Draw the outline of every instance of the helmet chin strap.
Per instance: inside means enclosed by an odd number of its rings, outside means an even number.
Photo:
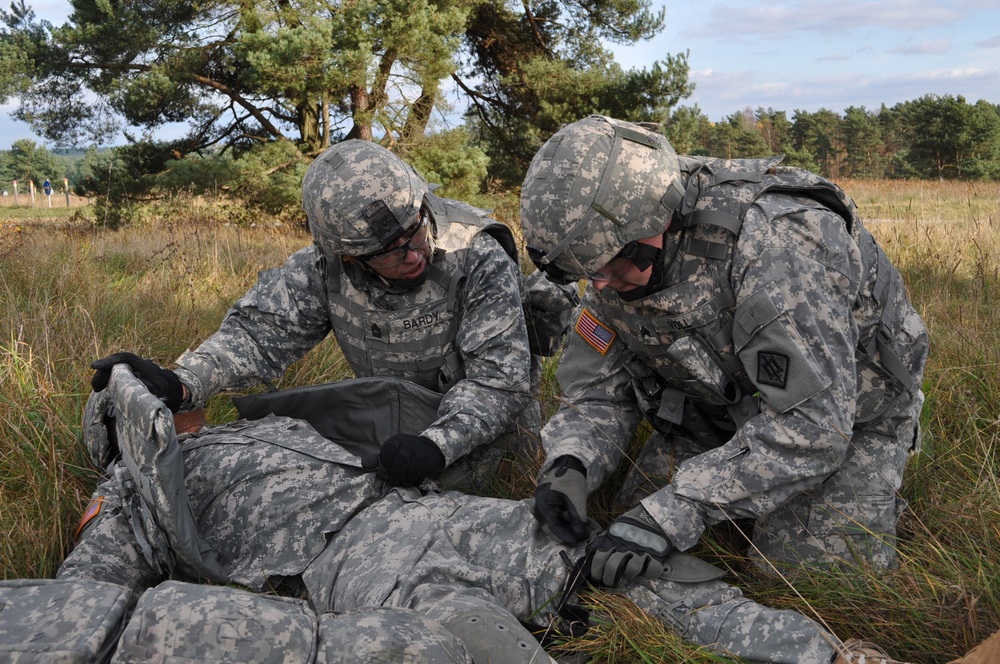
[[[644,271],[654,264],[662,248],[639,242],[631,242],[624,247],[616,257],[626,258],[636,266],[640,271]]]
[[[626,255],[623,250],[622,254],[636,265],[637,269],[643,270],[653,267],[650,277],[646,285],[638,287],[629,291],[619,292],[618,296],[625,301],[634,301],[647,296],[660,290],[663,277],[663,260],[662,256],[663,248],[641,243],[631,243],[641,248],[634,250],[636,257]]]

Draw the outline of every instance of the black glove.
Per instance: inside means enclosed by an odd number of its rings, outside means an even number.
[[[96,371],[91,381],[92,387],[96,393],[106,388],[110,379],[112,367],[117,364],[127,364],[131,369],[133,373],[149,390],[153,395],[161,399],[174,414],[179,411],[184,399],[184,391],[183,384],[174,372],[163,368],[152,361],[128,352],[120,352],[95,361],[89,366]]]
[[[662,574],[665,561],[674,549],[673,544],[644,508],[640,504],[614,521],[605,533],[598,537],[588,548],[589,563],[586,567],[588,580],[594,584],[609,587],[619,587],[641,575],[649,579],[656,579]]]
[[[445,469],[445,456],[433,441],[426,437],[407,434],[394,434],[384,441],[379,452],[365,455],[362,460],[362,467],[368,470],[376,470],[376,477],[393,486],[417,486],[426,478]]]
[[[588,538],[590,530],[587,514],[587,497],[586,470],[581,461],[573,456],[566,455],[557,458],[553,464],[539,479],[534,495],[534,515],[555,537],[566,544],[575,545]]]

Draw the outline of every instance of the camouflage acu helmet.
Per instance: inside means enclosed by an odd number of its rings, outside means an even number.
[[[399,237],[418,220],[418,212],[428,188],[427,183],[406,163],[388,150],[370,141],[349,140],[334,145],[319,155],[308,168],[302,183],[303,206],[315,242],[327,256],[342,255],[359,256],[380,251]]]
[[[684,192],[677,155],[665,137],[642,126],[601,116],[592,116],[562,128],[546,142],[532,160],[521,190],[520,211],[529,253],[539,267],[557,281],[585,279],[608,263],[629,243],[661,234],[669,225],[673,212],[681,202]]]

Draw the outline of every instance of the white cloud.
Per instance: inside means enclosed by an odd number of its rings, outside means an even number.
[[[691,71],[691,79],[697,83],[693,96],[682,104],[690,106],[696,104],[711,120],[718,120],[746,108],[768,107],[785,111],[790,118],[796,110],[815,112],[824,107],[840,114],[850,106],[863,106],[869,110],[877,110],[883,103],[890,107],[898,103],[914,100],[928,94],[964,96],[970,104],[983,98],[995,103],[1000,97],[1000,69],[971,68],[942,68],[890,75],[847,74],[823,77],[805,77],[782,82],[763,80],[753,71],[720,72],[711,70]]]
[[[957,22],[969,16],[972,7],[958,3],[951,3],[947,6],[936,0],[881,0],[873,2],[851,2],[831,3],[824,0],[786,1],[736,5],[714,4],[709,8],[707,22],[687,33],[728,39],[750,39],[759,38],[780,39],[805,32],[817,32],[832,36],[861,32],[869,27],[905,32],[934,28]]]
[[[936,55],[948,53],[952,50],[952,42],[948,39],[941,39],[939,40],[925,40],[915,43],[911,43],[901,44],[891,49],[891,52],[906,55]]]

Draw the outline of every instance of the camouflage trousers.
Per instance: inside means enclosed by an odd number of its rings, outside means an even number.
[[[351,520],[309,566],[303,576],[311,601],[321,610],[348,611],[363,606],[388,606],[413,608],[434,618],[458,596],[498,602],[522,621],[545,627],[555,623],[554,609],[568,572],[563,556],[573,561],[584,554],[584,546],[566,547],[543,532],[532,514],[532,500],[516,501],[470,496],[456,492],[422,494],[411,490],[394,490]],[[833,636],[798,612],[770,609],[742,596],[740,590],[720,580],[721,574],[704,574],[703,563],[681,553],[668,561],[668,571],[657,581],[640,579],[621,592],[683,637],[714,650],[755,662],[782,662],[802,664],[827,664],[833,659]]]
[[[133,606],[146,590],[169,579],[236,583],[251,590],[294,594],[303,589],[313,612],[342,614],[379,607],[415,611],[445,627],[471,649],[490,652],[498,633],[483,634],[480,627],[489,620],[514,637],[507,662],[534,662],[539,646],[516,620],[547,626],[568,572],[566,562],[581,558],[585,547],[569,548],[546,535],[533,518],[532,503],[421,489],[386,489],[360,466],[358,457],[320,435],[306,421],[272,415],[256,420],[242,420],[177,439],[169,411],[123,368],[115,367],[109,387],[117,416],[116,430],[123,459],[97,489],[79,543],[58,571],[58,579],[114,583]],[[754,661],[825,664],[832,660],[834,637],[798,612],[778,611],[756,604],[722,581],[716,568],[679,553],[659,580],[638,582],[623,592],[638,604],[694,643]],[[158,527],[175,523],[184,535]]]
[[[855,427],[845,458],[839,469],[813,490],[799,494],[774,511],[755,520],[748,554],[765,574],[786,573],[801,565],[845,567],[861,564],[884,570],[897,562],[896,525],[905,503],[898,494],[907,460],[921,448],[919,418],[924,399],[922,391],[917,390],[898,397],[886,416]],[[615,507],[624,510],[669,483],[680,463],[710,449],[678,429],[665,435],[653,433],[643,448],[615,499]]]
[[[284,581],[300,572],[315,612],[348,613],[371,607],[412,609],[441,624],[455,617],[456,606],[496,605],[527,622],[546,625],[567,573],[561,552],[575,560],[584,550],[565,547],[541,532],[531,512],[531,502],[469,496],[458,492],[424,493],[415,489],[397,489],[378,497],[370,476],[351,466],[316,459],[308,442],[289,440],[289,433],[309,426],[275,418],[217,428],[183,441],[189,500],[201,531],[235,582],[256,590],[280,589]],[[624,593],[689,640],[754,661],[828,664],[833,652],[828,633],[797,612],[772,610],[743,597],[739,590],[717,579],[663,580],[639,582]],[[111,582],[131,589],[133,602],[146,590],[169,577],[196,580],[168,550],[144,551],[121,489],[111,477],[97,490],[107,503],[58,572],[58,578]]]

